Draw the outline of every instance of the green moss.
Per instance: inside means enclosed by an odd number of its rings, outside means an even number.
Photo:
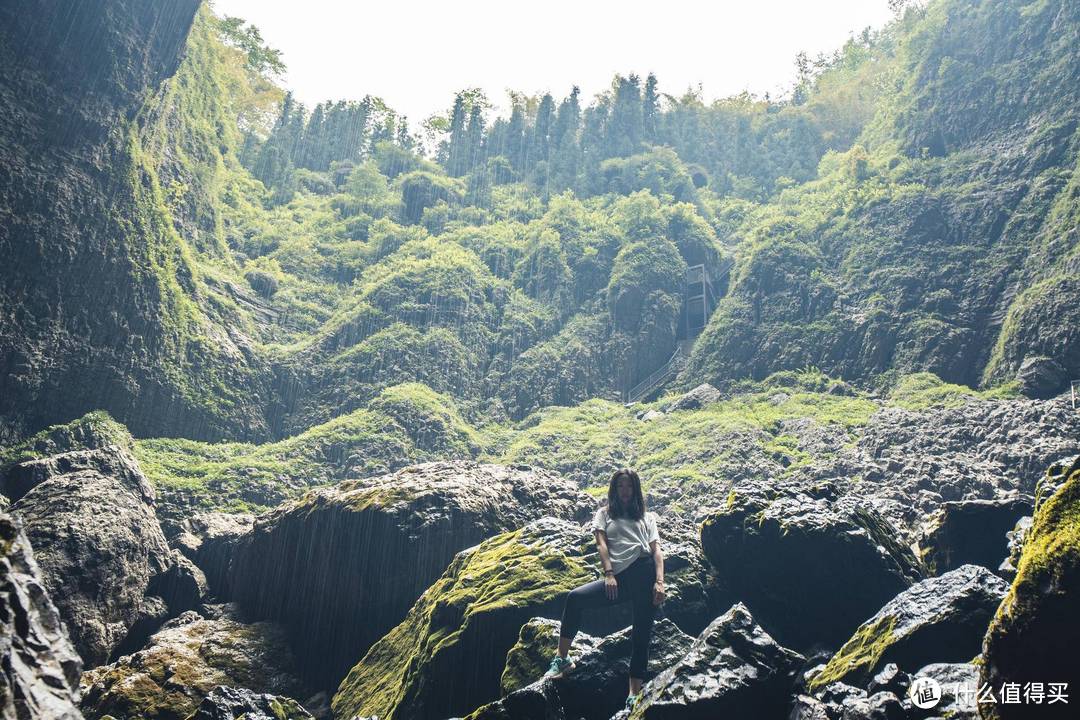
[[[558,648],[558,629],[555,624],[550,622],[544,623],[532,621],[523,625],[517,641],[507,653],[506,661],[500,681],[501,694],[504,696],[528,685],[540,678],[546,672],[548,662]]]
[[[512,645],[518,628],[535,610],[594,576],[580,557],[569,556],[544,543],[531,540],[520,530],[494,537],[457,556],[442,577],[427,590],[410,611],[406,619],[375,644],[345,678],[334,696],[332,706],[336,716],[346,717],[376,715],[387,720],[399,720],[421,714],[427,695],[439,672],[454,673],[469,665],[470,652],[503,653]],[[503,649],[490,648],[509,627],[513,632]]]
[[[841,681],[854,674],[866,674],[872,671],[892,643],[892,633],[896,623],[896,617],[883,617],[874,623],[860,627],[854,636],[845,643],[826,665],[810,682],[810,691],[816,691],[833,682]]]
[[[955,407],[971,400],[999,399],[1013,397],[1017,394],[1017,385],[1012,383],[981,391],[962,386],[945,382],[932,373],[925,372],[903,376],[889,394],[889,403],[909,410],[918,411],[939,408]]]
[[[37,433],[28,439],[12,447],[0,449],[0,474],[7,466],[69,451],[98,448],[106,445],[115,444],[130,450],[134,439],[124,425],[113,419],[104,409],[90,412],[71,422],[53,425]]]

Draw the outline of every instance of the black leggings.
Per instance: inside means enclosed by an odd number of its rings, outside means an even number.
[[[629,669],[630,678],[643,678],[647,667],[650,637],[654,618],[653,587],[655,580],[655,564],[651,555],[643,555],[615,576],[617,583],[617,596],[615,600],[609,600],[606,595],[605,580],[596,580],[577,587],[567,595],[561,622],[560,637],[572,640],[576,635],[580,627],[582,613],[584,609],[610,606],[631,601],[633,610],[632,641],[632,654]]]

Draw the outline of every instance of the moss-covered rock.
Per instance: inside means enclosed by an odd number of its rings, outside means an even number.
[[[235,599],[256,617],[278,620],[287,626],[307,675],[320,683],[335,686],[371,645],[404,618],[411,605],[446,568],[455,553],[495,534],[513,529],[545,514],[582,521],[596,505],[592,499],[555,474],[526,466],[511,467],[467,461],[414,464],[390,475],[349,481],[315,490],[258,518],[251,533],[242,540],[232,561],[228,584]]]
[[[120,718],[141,718],[145,720],[185,720],[218,685],[241,687],[255,692],[305,697],[305,688],[297,678],[295,664],[282,629],[271,623],[242,624],[230,613],[217,619],[205,619],[191,611],[170,621],[152,637],[148,646],[111,664],[97,667],[84,673],[81,680],[82,696],[81,708],[89,720],[111,715]]]
[[[809,684],[812,691],[838,681],[862,687],[884,664],[893,663],[910,673],[932,662],[962,662],[978,654],[985,628],[1007,590],[1007,584],[984,567],[964,565],[940,576],[922,580],[892,599],[872,617],[861,625]]]
[[[1025,536],[1015,579],[992,620],[983,642],[980,682],[991,684],[999,703],[979,706],[983,717],[988,719],[1028,717],[1030,710],[1022,705],[1002,704],[1000,694],[1003,683],[1045,683],[1068,683],[1068,691],[1080,685],[1080,663],[1076,662],[1077,649],[1080,645],[1080,624],[1076,620],[1076,598],[1080,596],[1080,462],[1080,458],[1068,464],[1050,466],[1044,484],[1061,486],[1047,498],[1038,498],[1032,526]],[[1039,708],[1044,717],[1070,717],[1074,712],[1069,701]]]
[[[596,578],[595,553],[591,536],[579,526],[547,517],[512,532],[499,535],[457,555],[441,578],[422,595],[402,622],[372,647],[339,686],[332,704],[335,715],[345,717],[375,715],[386,720],[431,719],[465,713],[499,696],[501,675],[508,650],[516,643],[521,626],[536,615],[557,616],[562,598],[577,585]]]

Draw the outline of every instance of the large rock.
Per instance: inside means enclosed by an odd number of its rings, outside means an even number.
[[[81,662],[69,640],[59,613],[43,586],[31,547],[16,518],[0,512],[0,717],[4,720],[75,720],[82,717],[77,707]]]
[[[1080,461],[1080,457],[1067,466],[1050,466],[1045,483],[1061,486],[1044,501],[1040,492],[1031,528],[1025,536],[1015,579],[992,621],[983,642],[980,681],[993,687],[999,703],[979,706],[984,718],[995,719],[1030,717],[1030,707],[1020,704],[1002,704],[998,694],[1004,683],[1043,683],[1044,690],[1050,691],[1049,683],[1067,683],[1066,692],[1074,693],[1080,685],[1080,663],[1076,660],[1080,641],[1080,624],[1077,620],[1077,599],[1080,595]],[[1046,703],[1040,710],[1040,717],[1075,717],[1074,699],[1067,703]]]
[[[141,633],[163,621],[170,611],[164,599],[146,596],[152,580],[169,572],[175,562],[153,512],[153,492],[131,455],[117,444],[93,450],[76,451],[25,463],[12,474],[36,479],[11,509],[25,520],[27,534],[41,569],[43,581],[64,619],[78,652],[88,667],[106,662],[134,628]]]
[[[743,718],[779,718],[786,715],[798,670],[804,660],[802,656],[781,646],[756,623],[745,605],[738,603],[710,624],[696,640],[683,658],[645,685],[643,695],[630,717],[635,719],[658,720],[669,718],[681,720],[711,720],[722,717]]]
[[[624,706],[631,650],[631,634],[628,627],[603,639],[580,633],[575,640],[571,655],[577,665],[572,672],[552,683],[556,684],[562,712],[568,717],[592,720],[606,720]],[[502,692],[508,695],[536,682],[546,682],[541,679],[558,645],[559,622],[536,617],[522,627],[518,642],[507,654],[502,679]],[[671,666],[683,658],[692,646],[693,640],[668,619],[662,619],[654,623],[650,646],[650,656],[646,679]]]
[[[308,677],[326,686],[337,683],[375,641],[404,619],[414,601],[440,576],[457,552],[495,534],[515,528],[546,514],[579,521],[589,516],[596,503],[566,480],[544,470],[461,461],[421,463],[382,477],[352,481],[318,489],[259,518],[233,558],[228,584],[235,599],[256,618],[281,621],[288,629]]]
[[[188,720],[314,720],[312,715],[294,699],[265,693],[257,693],[247,689],[218,686],[211,691]]]
[[[751,608],[756,618],[779,642],[802,651],[820,642],[835,648],[850,635],[856,618],[867,617],[922,576],[922,568],[910,550],[896,539],[893,527],[872,508],[846,496],[835,501],[801,494],[770,499],[759,496],[741,496],[733,489],[726,506],[707,516],[701,527],[701,544],[707,558],[716,569],[720,581]]]
[[[1044,356],[1029,356],[1024,359],[1016,373],[1016,378],[1019,382],[1021,392],[1028,397],[1044,399],[1052,397],[1062,392],[1068,388],[1069,379],[1068,374],[1061,364],[1051,358]]]
[[[229,585],[231,564],[237,548],[254,525],[255,516],[248,513],[234,513],[204,512],[195,514],[185,519],[183,528],[173,541],[178,550],[204,572],[210,592],[220,598],[227,598],[232,594]]]
[[[191,610],[168,622],[152,637],[148,646],[113,663],[88,670],[82,677],[82,708],[87,718],[100,718],[105,715],[146,720],[183,720],[195,711],[214,688],[220,685],[239,687],[258,693],[303,697],[306,689],[296,675],[296,667],[283,630],[272,623],[243,624],[231,613],[216,619],[206,619]]]
[[[836,680],[862,686],[883,664],[894,663],[909,672],[932,662],[964,662],[978,654],[985,629],[1009,586],[989,570],[975,565],[964,565],[943,575],[923,580],[901,593],[860,626],[810,684],[811,689],[821,688]]]
[[[441,720],[448,716],[464,714],[499,697],[501,676],[508,651],[518,638],[521,626],[534,616],[559,617],[565,595],[578,584],[597,578],[597,558],[591,535],[585,529],[562,520],[543,518],[515,531],[493,537],[457,555],[444,574],[419,599],[402,622],[374,644],[342,682],[331,704],[336,718],[377,715],[381,720]]]
[[[952,570],[964,564],[974,564],[996,570],[1009,552],[1007,533],[1013,529],[1020,518],[1031,511],[1032,501],[1027,498],[1016,497],[993,500],[946,501],[925,525],[919,543],[921,557],[929,572],[937,574]]]

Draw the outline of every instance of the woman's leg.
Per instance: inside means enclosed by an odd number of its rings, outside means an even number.
[[[560,657],[566,658],[572,642],[580,627],[582,612],[586,609],[616,602],[609,600],[606,596],[604,580],[596,580],[582,585],[571,591],[566,598],[560,628],[560,635],[558,653]]]
[[[634,578],[635,584],[633,595],[633,622],[631,634],[632,652],[629,669],[629,687],[631,695],[636,695],[640,690],[647,668],[650,642],[655,610],[653,603],[653,585],[655,581],[655,566],[651,563],[642,563],[642,567],[638,576]]]

